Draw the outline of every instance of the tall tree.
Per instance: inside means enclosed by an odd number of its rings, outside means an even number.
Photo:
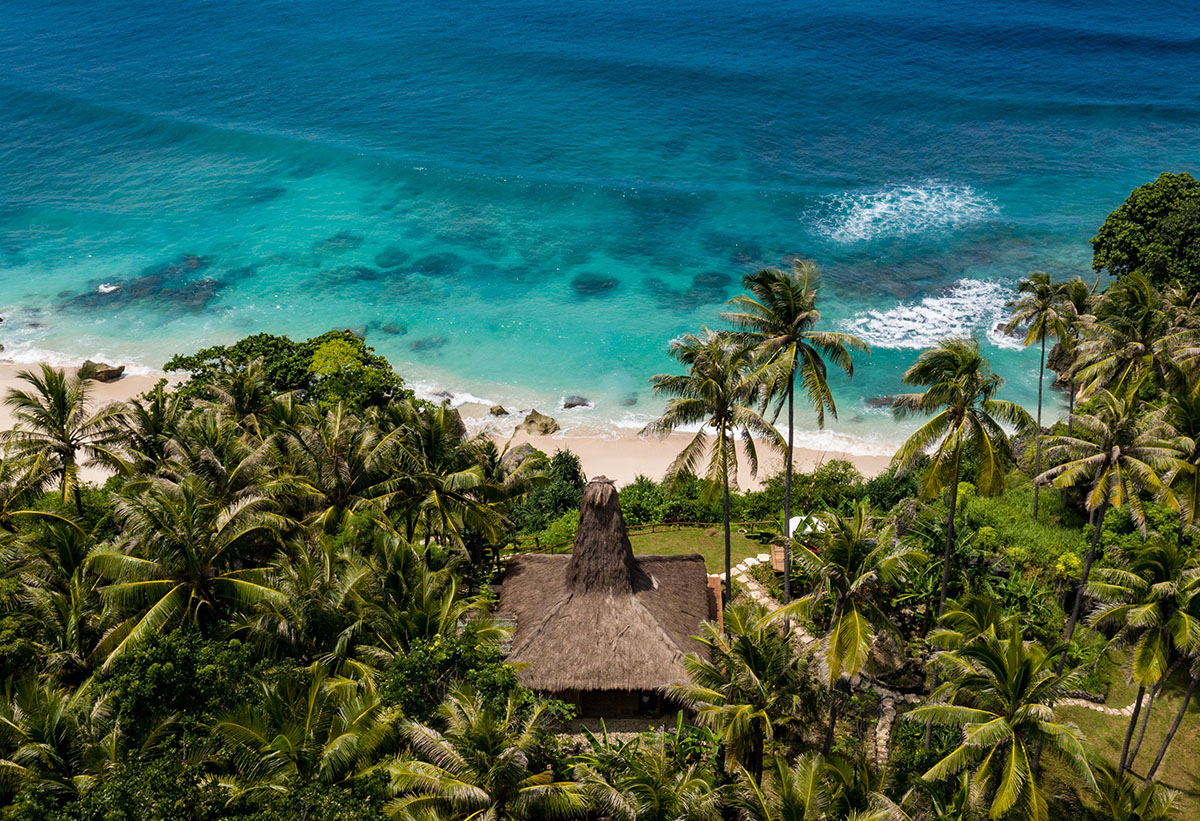
[[[97,651],[106,654],[106,667],[128,647],[153,635],[169,624],[188,621],[206,625],[214,616],[252,608],[265,599],[280,598],[280,594],[266,584],[266,570],[255,563],[265,550],[279,546],[290,524],[273,512],[273,504],[261,497],[245,497],[230,505],[217,504],[207,497],[199,480],[189,476],[180,483],[158,482],[132,498],[117,502],[116,513],[124,531],[120,543],[92,554],[88,564],[111,584],[101,589],[102,597],[128,617],[106,635]]]
[[[739,337],[753,343],[760,357],[782,363],[776,383],[767,385],[766,400],[776,402],[776,416],[786,402],[788,431],[786,453],[784,503],[784,566],[789,569],[784,576],[784,605],[791,601],[790,578],[790,532],[794,439],[794,398],[797,378],[816,414],[818,426],[823,429],[826,409],[836,421],[837,410],[827,377],[827,359],[852,378],[853,370],[852,351],[870,353],[869,345],[850,334],[814,330],[822,315],[816,306],[820,274],[817,264],[808,260],[795,260],[790,273],[771,267],[745,276],[742,283],[750,294],[736,297],[729,304],[737,309],[723,316],[740,329]]]
[[[682,427],[700,425],[699,429],[668,469],[667,478],[672,481],[696,474],[705,452],[710,454],[705,476],[710,486],[722,489],[725,551],[725,591],[723,607],[732,599],[731,574],[730,487],[737,484],[738,454],[736,444],[740,434],[751,474],[757,475],[758,459],[755,436],[765,439],[771,446],[781,451],[786,447],[777,429],[755,408],[764,386],[777,377],[769,367],[756,362],[752,355],[753,346],[735,338],[706,329],[700,337],[688,333],[671,343],[671,354],[689,370],[683,375],[656,375],[651,380],[655,393],[669,397],[664,413],[644,428],[642,433],[664,436]]]
[[[933,417],[908,438],[891,462],[899,469],[908,469],[932,448],[931,460],[920,483],[921,497],[929,499],[945,491],[948,508],[941,583],[937,613],[939,617],[944,611],[950,574],[951,553],[954,542],[958,487],[964,455],[970,452],[976,456],[978,467],[974,478],[979,494],[993,495],[1004,491],[1006,463],[1012,456],[1009,437],[1002,423],[1023,431],[1034,425],[1031,416],[1018,404],[994,398],[1004,383],[980,352],[978,342],[973,339],[946,339],[934,348],[923,352],[903,376],[905,384],[927,387],[925,392],[899,395],[894,399],[893,412],[899,419],[921,414]]]
[[[1072,432],[1070,416],[1074,411],[1078,388],[1075,370],[1079,344],[1086,329],[1093,320],[1092,311],[1096,300],[1095,291],[1099,280],[1090,287],[1079,275],[1063,283],[1062,297],[1067,310],[1067,334],[1059,340],[1061,346],[1068,359],[1069,367],[1067,371],[1068,381],[1068,433]]]
[[[1165,501],[1178,511],[1180,519],[1178,538],[1181,543],[1187,531],[1200,531],[1200,458],[1200,383],[1189,386],[1179,383],[1168,393],[1168,400],[1163,412],[1169,446],[1173,453],[1172,464],[1163,482]]]
[[[1142,784],[1130,775],[1106,763],[1101,763],[1096,766],[1097,800],[1102,821],[1172,821],[1177,817],[1174,806],[1179,794],[1149,780]]]
[[[1048,273],[1036,271],[1020,281],[1017,291],[1018,299],[1009,304],[1012,317],[1005,330],[1012,332],[1019,328],[1025,328],[1024,345],[1029,346],[1036,343],[1040,345],[1038,392],[1035,439],[1035,475],[1041,474],[1042,454],[1042,422],[1043,390],[1046,360],[1046,343],[1048,338],[1065,339],[1069,336],[1070,309],[1064,301],[1064,284],[1054,282]],[[1033,517],[1037,518],[1038,514],[1040,485],[1034,484]]]
[[[1027,644],[1018,631],[1005,640],[985,634],[981,640],[939,657],[950,669],[949,681],[934,695],[945,703],[928,703],[906,714],[913,720],[962,727],[963,742],[922,775],[925,780],[938,781],[968,769],[975,771],[974,779],[990,807],[990,818],[1000,818],[1012,811],[1031,821],[1047,821],[1049,816],[1031,751],[1038,747],[1049,751],[1077,770],[1089,787],[1095,784],[1078,729],[1055,720],[1054,707],[1074,684],[1074,675],[1062,676],[1052,670],[1053,654],[1035,644]]]
[[[14,411],[16,426],[10,435],[21,451],[44,464],[49,475],[58,481],[64,505],[73,498],[78,512],[82,516],[83,504],[79,484],[78,471],[81,466],[95,465],[114,466],[122,464],[114,445],[113,425],[122,412],[121,405],[111,404],[96,410],[90,408],[90,381],[85,370],[69,376],[64,370],[42,365],[39,373],[21,371],[17,378],[31,386],[28,390],[9,389],[4,403]]]
[[[1130,385],[1146,383],[1161,389],[1178,373],[1177,356],[1196,342],[1197,330],[1188,324],[1179,324],[1184,315],[1168,304],[1163,294],[1139,274],[1133,274],[1109,287],[1095,302],[1092,315],[1086,322],[1081,340],[1077,346],[1074,374],[1083,388],[1080,396],[1089,397],[1102,388],[1120,394]]]
[[[1130,770],[1135,752],[1131,753],[1130,744],[1140,714],[1147,687],[1161,687],[1177,654],[1194,655],[1200,651],[1200,620],[1191,611],[1191,600],[1200,593],[1200,568],[1192,551],[1171,540],[1156,537],[1149,540],[1117,566],[1098,569],[1087,591],[1099,602],[1091,617],[1092,623],[1118,628],[1112,642],[1131,646],[1130,672],[1139,689],[1126,731],[1118,763],[1119,771]],[[1153,703],[1153,695],[1143,725],[1143,734]]]
[[[478,693],[464,687],[454,691],[440,709],[440,717],[445,724],[444,731],[411,721],[401,724],[401,733],[417,756],[412,760],[399,760],[387,766],[398,797],[385,807],[390,817],[411,821],[434,818],[475,818],[499,821],[525,821],[529,819],[569,819],[579,817],[586,808],[585,795],[575,781],[556,780],[551,770],[533,771],[530,767],[544,713],[544,705],[524,710],[513,696],[503,708],[488,707]]]
[[[768,612],[758,604],[740,603],[725,612],[725,634],[707,621],[698,639],[710,649],[704,658],[690,653],[683,661],[691,682],[672,686],[669,693],[695,711],[697,723],[718,733],[730,759],[748,770],[757,782],[763,773],[765,742],[779,732],[794,730],[806,703],[811,704],[806,664],[793,647],[790,632],[781,629],[780,621],[787,609]]]
[[[1176,281],[1194,290],[1200,287],[1200,183],[1188,173],[1162,173],[1158,178],[1137,188],[1108,216],[1091,241],[1094,253],[1093,268],[1097,271],[1107,270],[1116,277],[1124,278],[1136,272],[1160,288]]]
[[[216,779],[218,784],[229,792],[232,799],[264,792],[283,792],[304,784],[328,785],[343,783],[364,774],[382,755],[394,751],[398,737],[395,726],[400,716],[397,708],[384,706],[369,677],[355,679],[333,677],[322,664],[314,663],[308,667],[290,670],[260,685],[261,706],[245,707],[221,716],[212,727],[235,750],[233,774]]]
[[[803,611],[809,612],[819,604],[830,605],[832,614],[824,643],[824,665],[827,669],[826,684],[831,690],[843,675],[852,676],[864,671],[878,629],[896,630],[881,600],[882,589],[903,581],[907,572],[929,559],[924,553],[902,544],[893,546],[886,537],[881,539],[873,532],[868,501],[860,499],[851,515],[845,517],[829,514],[823,517],[825,536],[819,553],[798,545],[796,553],[798,563],[814,581],[813,592],[796,601]],[[832,745],[837,712],[835,703],[831,708],[824,751],[827,755]]]
[[[1073,606],[1064,631],[1064,643],[1071,642],[1082,608],[1092,567],[1099,544],[1105,516],[1110,507],[1126,509],[1145,533],[1145,511],[1141,496],[1142,491],[1159,492],[1163,484],[1159,475],[1170,467],[1172,454],[1162,441],[1162,424],[1152,415],[1144,413],[1136,394],[1137,385],[1130,385],[1120,396],[1103,389],[1094,399],[1089,413],[1073,415],[1076,435],[1052,437],[1047,457],[1057,464],[1036,478],[1036,482],[1052,482],[1055,487],[1065,488],[1087,483],[1088,489],[1085,504],[1092,518],[1093,531]],[[1058,670],[1065,668],[1066,652],[1065,646]]]

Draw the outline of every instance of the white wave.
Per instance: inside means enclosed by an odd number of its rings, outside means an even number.
[[[445,401],[449,402],[450,407],[457,408],[470,404],[486,405],[490,406],[497,403],[489,399],[477,396],[469,392],[454,392],[429,383],[419,382],[411,384],[415,397],[439,404]]]
[[[120,285],[108,283],[102,283],[97,287],[97,291],[101,294],[108,294],[120,290]]]
[[[125,366],[125,373],[129,375],[154,376],[167,376],[163,371],[120,357],[115,357],[101,351],[82,357],[62,353],[37,347],[30,343],[17,343],[6,346],[1,356],[12,363],[24,365],[34,365],[45,364],[55,368],[73,368],[81,366],[85,360]]]
[[[927,297],[918,302],[902,302],[889,309],[861,311],[841,323],[844,330],[861,338],[874,347],[896,349],[924,349],[937,344],[942,339],[982,334],[992,343],[1002,347],[1021,347],[1020,342],[995,331],[996,326],[1007,319],[1006,304],[1015,294],[1009,285],[992,281],[963,279],[943,294]]]
[[[817,233],[838,242],[847,243],[866,241],[882,237],[899,237],[956,228],[987,219],[997,214],[999,209],[993,201],[969,185],[956,185],[932,180],[921,184],[892,185],[879,190],[841,194],[832,198],[818,210],[818,215],[813,221]]]

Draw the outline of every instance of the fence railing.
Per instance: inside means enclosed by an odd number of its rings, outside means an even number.
[[[627,532],[631,540],[641,535],[682,530],[717,529],[723,530],[724,522],[669,522],[627,526]],[[550,544],[543,544],[537,535],[517,537],[514,544],[508,553],[534,553],[551,554],[560,552],[573,545],[573,538]],[[736,529],[757,528],[761,529],[765,527],[780,529],[780,523],[772,519],[751,521],[730,522],[730,527]]]

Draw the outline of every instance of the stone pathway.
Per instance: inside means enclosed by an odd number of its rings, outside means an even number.
[[[904,694],[888,689],[878,682],[863,676],[855,676],[852,680],[852,686],[876,693],[880,698],[881,717],[877,724],[872,752],[877,767],[887,762],[891,734],[898,717],[896,707],[898,703],[916,703],[921,699],[913,694]],[[732,577],[752,600],[770,610],[778,609],[781,605],[750,573],[751,568],[761,564],[769,564],[771,555],[765,553],[745,559],[731,568]],[[1071,698],[1059,702],[1062,706],[1081,707],[1113,716],[1130,716],[1133,709],[1133,703],[1123,708],[1109,707],[1083,699]],[[820,639],[810,634],[799,621],[795,619],[791,628],[802,652],[815,654],[820,662]],[[723,572],[720,576],[724,580]]]

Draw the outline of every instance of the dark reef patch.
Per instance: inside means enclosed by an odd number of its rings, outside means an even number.
[[[270,185],[256,187],[250,190],[238,197],[238,202],[243,205],[258,205],[267,203],[280,198],[288,192],[284,186]]]
[[[411,268],[413,272],[432,277],[443,277],[455,274],[463,267],[465,261],[459,255],[452,252],[443,252],[422,257],[412,263]]]
[[[620,281],[614,277],[597,274],[583,273],[573,278],[571,284],[576,293],[584,297],[603,296],[616,290],[620,286]]]
[[[691,285],[685,289],[676,289],[660,278],[649,278],[644,282],[648,292],[666,306],[678,310],[692,310],[702,305],[720,303],[726,301],[729,289],[733,281],[730,275],[720,272],[705,272],[694,276]]]
[[[415,352],[430,352],[438,350],[445,346],[449,341],[446,337],[437,336],[433,337],[426,337],[415,340],[410,347]]]
[[[395,245],[390,245],[375,256],[374,261],[378,267],[386,269],[396,268],[406,263],[412,255],[399,246]]]
[[[319,255],[340,254],[360,247],[364,241],[363,237],[347,231],[341,231],[313,244],[313,252]]]
[[[62,305],[63,309],[90,310],[125,307],[136,303],[152,303],[178,310],[200,312],[208,308],[226,286],[225,282],[210,278],[196,279],[196,275],[210,267],[213,261],[211,257],[189,254],[167,262],[145,268],[134,278],[106,283],[102,291],[99,283],[88,290],[68,297]]]

